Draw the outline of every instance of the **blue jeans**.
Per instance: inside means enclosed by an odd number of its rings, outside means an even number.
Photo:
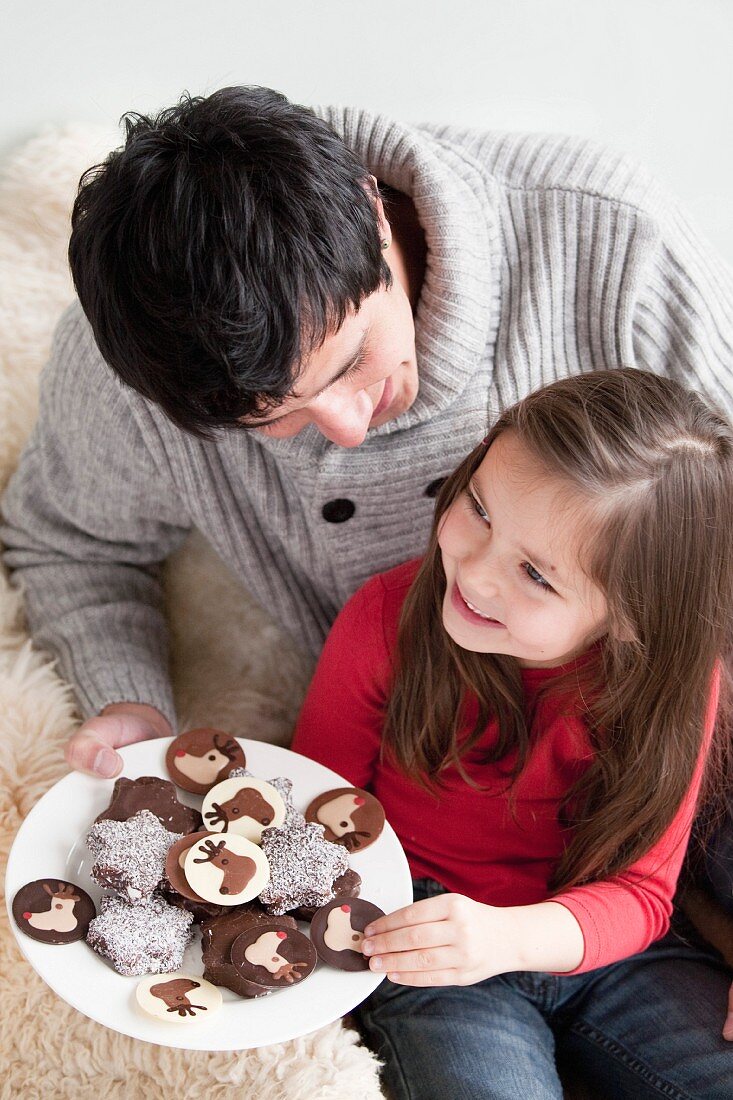
[[[727,798],[725,813],[712,835],[704,838],[703,845],[704,853],[703,882],[728,914],[733,917],[733,792]]]
[[[628,1100],[731,1100],[733,1096],[733,1046],[720,1037],[732,975],[715,951],[696,937],[690,926],[677,927],[644,952],[623,961],[577,976],[558,976],[529,972],[504,974],[470,986],[419,988],[395,985],[385,980],[354,1014],[366,1041],[384,1062],[383,1084],[390,1098],[404,1100],[562,1100],[563,1092],[556,1064],[567,1064],[587,1083],[595,1100]],[[444,888],[430,879],[414,882],[415,900],[440,893]]]

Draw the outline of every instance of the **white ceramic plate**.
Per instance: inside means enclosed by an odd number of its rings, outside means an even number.
[[[29,881],[57,876],[84,887],[98,906],[103,892],[88,877],[92,860],[83,841],[95,817],[108,806],[113,783],[75,772],[62,779],[38,801],[22,824],[9,855],[5,885],[9,918],[23,955],[46,982],[64,1000],[95,1021],[121,1033],[159,1045],[198,1050],[239,1050],[286,1041],[320,1028],[356,1007],[376,988],[382,978],[367,970],[355,973],[335,970],[319,962],[314,973],[302,984],[259,999],[245,1000],[222,988],[224,1004],[213,1018],[187,1026],[154,1021],[136,1008],[135,991],[139,977],[123,977],[81,940],[67,945],[47,945],[31,939],[18,930],[11,913],[12,898]],[[349,855],[350,865],[362,877],[361,895],[388,913],[412,901],[411,879],[404,851],[388,823],[379,839],[364,851]],[[263,780],[282,775],[293,780],[293,802],[301,813],[320,792],[349,783],[329,769],[279,746],[241,739],[247,759],[247,768]],[[164,758],[171,738],[138,743],[120,750],[125,763],[122,774],[133,779],[145,775],[168,776]],[[185,954],[181,970],[197,975],[203,974],[199,932]],[[178,789],[180,800],[198,808],[202,800]]]

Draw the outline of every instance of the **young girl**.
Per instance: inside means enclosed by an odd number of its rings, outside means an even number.
[[[667,933],[673,895],[705,774],[708,787],[721,761],[714,725],[733,590],[733,430],[720,414],[676,383],[635,369],[593,373],[551,384],[508,410],[442,487],[427,556],[374,577],[347,603],[330,634],[301,714],[292,747],[375,793],[405,848],[415,882],[415,902],[368,927],[364,947],[372,969],[389,977],[360,1010],[362,1029],[383,1060],[389,1096],[449,1100],[479,1097],[562,1098],[554,1055],[571,1059],[593,1080],[594,1096],[730,1098],[733,1093],[733,1055],[717,1032],[730,979],[718,956]]]

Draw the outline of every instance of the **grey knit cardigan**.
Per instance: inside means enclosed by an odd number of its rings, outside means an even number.
[[[5,561],[25,588],[30,627],[39,644],[58,656],[61,672],[75,685],[84,715],[121,700],[151,703],[176,723],[167,670],[167,642],[161,595],[161,562],[197,527],[260,602],[314,655],[342,604],[369,576],[422,552],[435,506],[431,488],[481,439],[496,412],[543,383],[571,373],[618,366],[637,366],[668,374],[706,392],[730,411],[733,404],[733,280],[730,272],[652,177],[624,157],[574,138],[401,125],[354,110],[325,110],[323,114],[379,179],[412,196],[428,242],[427,270],[415,319],[420,391],[413,406],[397,419],[372,431],[358,449],[339,449],[310,426],[292,439],[276,440],[246,431],[226,431],[206,443],[178,430],[156,407],[122,385],[102,360],[80,306],[74,305],[62,316],[42,379],[39,420],[3,500]]]

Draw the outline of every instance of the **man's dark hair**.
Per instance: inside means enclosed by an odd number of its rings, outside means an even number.
[[[392,280],[381,250],[375,198],[368,171],[323,120],[268,88],[231,86],[206,97],[189,97],[154,117],[126,114],[126,144],[83,175],[73,210],[69,259],[75,286],[103,357],[125,383],[157,404],[182,429],[206,438],[218,427],[240,427],[239,418],[265,417],[290,393],[303,362],[364,298]]]

